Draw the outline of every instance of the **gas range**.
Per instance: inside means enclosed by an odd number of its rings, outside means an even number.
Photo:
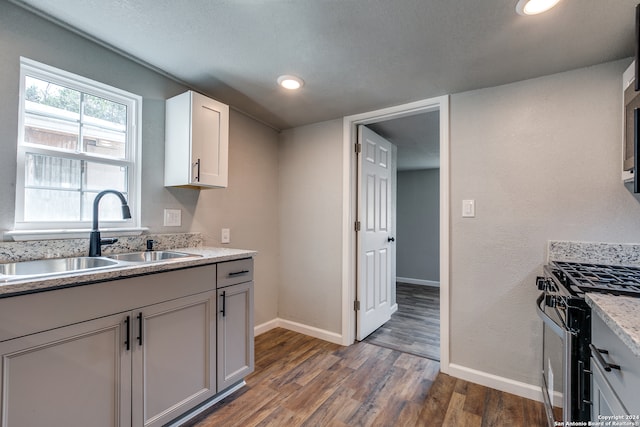
[[[575,422],[588,422],[591,417],[591,372],[590,367],[591,345],[591,309],[585,300],[585,294],[594,292],[636,297],[640,297],[640,267],[633,267],[587,263],[553,261],[544,267],[545,275],[537,278],[537,288],[543,292],[536,299],[537,312],[543,322],[542,347],[542,356],[543,360],[541,386],[549,426],[566,425]],[[562,414],[559,418],[553,407],[557,396],[561,396]]]
[[[583,263],[555,261],[546,266],[547,273],[553,275],[573,296],[584,297],[584,293],[591,292],[607,293],[617,295],[640,297],[640,267],[634,267],[611,265]]]

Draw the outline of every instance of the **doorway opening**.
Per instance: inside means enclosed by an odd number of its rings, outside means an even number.
[[[439,152],[439,168],[435,173],[438,177],[438,202],[439,224],[436,239],[439,260],[436,270],[439,270],[439,301],[434,301],[439,307],[439,329],[440,341],[439,358],[442,371],[446,373],[448,364],[449,270],[449,187],[449,115],[448,96],[444,96],[344,118],[344,145],[345,153],[344,202],[349,208],[345,210],[343,233],[345,237],[343,247],[343,340],[346,345],[354,343],[357,325],[354,303],[356,299],[359,276],[357,265],[357,235],[353,227],[358,215],[357,189],[358,181],[358,168],[354,145],[357,141],[357,125],[366,125],[373,129],[397,124],[401,127],[406,127],[409,120],[424,121],[428,118],[435,119],[439,133],[436,146]],[[405,292],[402,288],[416,286],[416,282],[398,285],[398,298]],[[416,279],[428,282],[437,282],[437,280],[422,277]],[[409,152],[404,154],[415,161],[416,156]],[[401,147],[398,156],[403,155]],[[436,283],[420,283],[420,285]],[[430,357],[436,359],[435,354]]]

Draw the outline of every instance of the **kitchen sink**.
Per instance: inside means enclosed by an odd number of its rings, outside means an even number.
[[[73,257],[69,258],[44,259],[29,261],[0,264],[0,281],[15,280],[36,276],[42,276],[62,274],[97,269],[114,266],[118,264],[116,260],[100,257]],[[2,275],[11,276],[3,278]]]
[[[119,261],[142,263],[149,262],[154,262],[175,259],[191,257],[197,257],[201,256],[187,253],[172,251],[142,251],[138,252],[108,255],[108,258]]]

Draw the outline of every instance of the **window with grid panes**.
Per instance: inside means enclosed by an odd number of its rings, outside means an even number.
[[[23,58],[21,62],[20,117],[18,149],[16,203],[16,229],[53,229],[86,228],[90,225],[94,198],[102,190],[113,189],[123,193],[132,211],[132,219],[122,220],[120,199],[109,194],[100,201],[100,228],[129,228],[138,226],[137,199],[139,186],[137,156],[138,136],[136,132],[141,100],[139,96]]]

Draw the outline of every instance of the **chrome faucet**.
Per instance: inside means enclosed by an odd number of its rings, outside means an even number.
[[[101,256],[101,246],[107,244],[112,244],[118,241],[114,238],[109,238],[101,239],[98,223],[99,202],[104,195],[111,193],[119,197],[122,203],[122,215],[123,219],[127,219],[131,218],[130,210],[126,200],[123,194],[115,190],[105,190],[99,193],[98,193],[93,202],[93,218],[92,229],[90,234],[89,251],[89,256],[94,257]]]

